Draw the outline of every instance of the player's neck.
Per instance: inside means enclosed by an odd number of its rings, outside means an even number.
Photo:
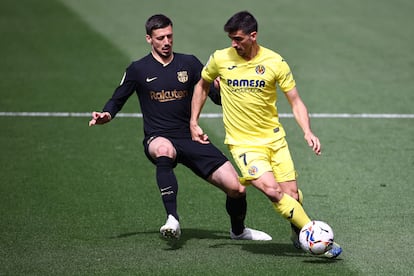
[[[174,58],[174,54],[172,52],[171,55],[167,57],[168,56],[163,56],[159,55],[153,51],[151,51],[151,53],[156,60],[165,66],[169,64],[173,59]]]
[[[254,44],[251,49],[250,53],[243,58],[248,61],[249,61],[255,58],[259,52],[260,48],[261,47],[257,44]]]

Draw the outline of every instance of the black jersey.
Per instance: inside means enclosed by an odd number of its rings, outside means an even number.
[[[145,137],[156,136],[160,136],[178,138],[191,138],[189,124],[191,113],[191,101],[195,84],[199,81],[203,65],[195,56],[183,54],[175,53],[172,61],[165,66],[159,62],[150,54],[137,61],[130,64],[126,71],[121,83],[116,89],[110,100],[105,105],[103,111],[110,113],[113,119],[116,116],[130,96],[136,91],[143,116]]]

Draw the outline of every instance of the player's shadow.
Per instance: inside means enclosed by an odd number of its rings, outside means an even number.
[[[342,260],[338,258],[332,259],[327,258],[322,255],[314,255],[308,254],[299,249],[294,248],[291,243],[278,243],[271,241],[237,241],[231,240],[224,243],[216,244],[210,248],[236,247],[240,247],[242,251],[243,250],[247,251],[253,254],[269,255],[276,256],[285,256],[300,257],[304,258],[303,262],[309,263],[320,264],[336,262]]]
[[[187,228],[182,228],[182,234],[180,239],[164,239],[158,231],[131,232],[126,233],[122,233],[118,235],[110,237],[112,239],[123,238],[127,238],[132,236],[141,235],[147,235],[149,234],[154,235],[154,234],[158,235],[161,239],[165,240],[167,245],[170,246],[165,250],[176,250],[182,248],[189,240],[196,239],[200,239],[223,240],[230,240],[229,232],[220,231],[212,230],[199,229]]]
[[[177,250],[183,247],[189,240],[198,239],[205,239],[221,241],[209,247],[211,248],[238,247],[253,254],[269,255],[276,256],[285,256],[302,257],[304,258],[303,262],[310,263],[333,263],[342,259],[329,259],[325,257],[312,255],[304,253],[302,250],[294,248],[291,243],[279,243],[272,241],[251,241],[231,240],[228,232],[215,230],[211,230],[188,228],[183,228],[181,237],[178,240],[174,239],[163,239],[158,231],[132,232],[119,234],[119,235],[110,237],[111,239],[120,238],[126,238],[137,235],[157,235],[166,242],[167,248],[164,250]]]
[[[290,244],[281,243],[277,243],[273,241],[238,241],[230,240],[227,242],[218,244],[211,246],[212,248],[235,247],[239,247],[243,250],[247,251],[253,254],[269,255],[278,256],[288,256],[286,255],[295,256],[301,256],[304,254],[302,251],[295,248]]]
[[[126,238],[139,235],[144,235],[160,233],[157,231],[135,231],[137,232],[132,232],[122,233],[114,236],[110,236],[109,239],[119,239]]]
[[[182,229],[182,234],[179,240],[172,239],[166,240],[168,245],[170,246],[170,248],[166,250],[176,250],[182,248],[188,242],[186,241],[197,239],[202,240],[200,239],[217,240],[226,240],[230,239],[229,234],[229,232],[220,231],[212,230],[199,229],[189,228],[186,228]]]

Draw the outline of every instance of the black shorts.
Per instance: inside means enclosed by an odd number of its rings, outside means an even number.
[[[206,179],[216,170],[226,162],[228,161],[227,157],[216,147],[210,142],[209,144],[202,144],[198,142],[193,141],[188,138],[169,138],[162,136],[171,142],[176,149],[177,155],[174,165],[176,168],[177,163],[181,163],[193,171],[195,174],[204,179]],[[154,139],[152,136],[151,138],[147,138],[143,141],[145,153],[147,157],[151,162],[155,164],[155,160],[150,156],[148,149],[148,140]]]

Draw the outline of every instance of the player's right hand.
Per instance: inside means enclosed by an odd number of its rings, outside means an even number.
[[[109,112],[94,112],[96,111],[92,112],[92,118],[89,122],[89,126],[92,126],[98,124],[103,124],[108,122],[111,120],[111,116]]]

